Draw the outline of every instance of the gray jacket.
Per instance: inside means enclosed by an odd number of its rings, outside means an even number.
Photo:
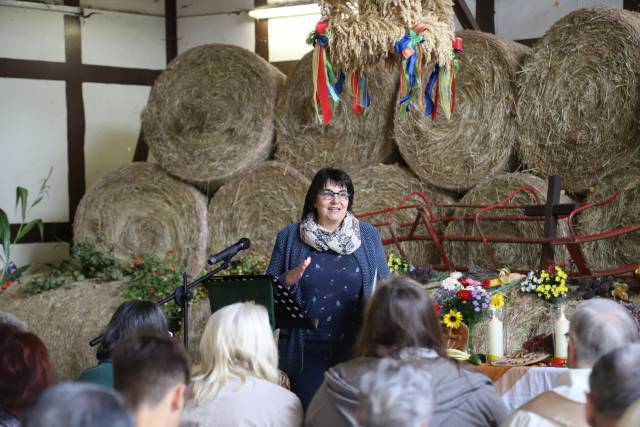
[[[508,417],[509,411],[502,399],[496,392],[490,379],[483,375],[467,369],[448,359],[439,357],[434,359],[423,359],[424,368],[431,374],[436,400],[430,427],[475,427],[498,426]],[[343,427],[358,426],[355,415],[360,394],[359,385],[363,374],[376,368],[381,359],[359,358],[337,365],[325,374],[325,380],[315,395],[307,411],[304,427]]]

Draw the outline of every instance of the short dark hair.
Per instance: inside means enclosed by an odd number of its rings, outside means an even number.
[[[395,276],[381,283],[370,299],[365,309],[363,324],[356,345],[356,352],[359,357],[395,357],[403,348],[414,347],[430,348],[441,356],[445,356],[446,348],[439,321],[434,308],[432,300],[420,284],[410,278]]]
[[[38,399],[34,407],[28,410],[24,418],[23,427],[135,427],[135,422],[122,397],[115,391],[95,384],[73,382],[55,385],[46,390]]]
[[[0,409],[10,413],[17,417],[21,416],[24,410],[31,405],[42,391],[52,384],[53,376],[53,370],[50,358],[45,345],[35,334],[24,332],[10,325],[0,325]]]
[[[347,210],[351,212],[354,198],[354,189],[352,181],[348,174],[343,170],[332,168],[323,168],[318,171],[314,177],[306,194],[301,220],[304,220],[311,213],[315,214],[315,208],[314,206],[316,198],[319,192],[323,190],[326,184],[331,181],[335,183],[339,186],[345,187],[350,196]]]
[[[181,345],[169,338],[146,335],[138,335],[127,339],[121,342],[115,347],[112,356],[114,379],[114,388],[123,394],[134,411],[145,405],[154,406],[158,404],[172,387],[181,384],[188,385],[190,380],[190,364],[188,356]]]
[[[589,379],[591,400],[596,413],[599,417],[608,420],[614,420],[621,417],[627,408],[640,398],[640,372],[638,368],[640,361],[640,344],[635,343],[622,346],[602,356],[594,365]]]
[[[111,357],[111,352],[117,343],[131,336],[138,334],[146,334],[164,336],[168,336],[168,327],[166,318],[161,308],[156,304],[150,301],[130,300],[121,304],[114,313],[110,320],[97,351],[96,356],[98,360],[103,360]]]

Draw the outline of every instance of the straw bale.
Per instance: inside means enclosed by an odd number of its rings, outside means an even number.
[[[483,179],[500,174],[505,171],[515,137],[515,76],[520,64],[529,49],[522,45],[489,34],[476,31],[462,31],[457,34],[464,39],[464,50],[459,73],[456,79],[455,111],[448,120],[440,110],[433,121],[416,106],[409,112],[402,112],[395,117],[394,138],[400,149],[400,153],[411,169],[423,180],[433,185],[450,190],[468,190]],[[428,80],[430,71],[428,67],[423,74],[424,83]]]
[[[266,160],[272,151],[273,133],[273,118],[278,86],[284,82],[284,75],[267,62],[250,51],[234,46],[218,44],[209,44],[196,47],[185,52],[171,62],[154,84],[145,110],[141,116],[145,138],[153,155],[166,171],[211,193],[225,182],[248,171],[262,161]]]
[[[289,165],[273,161],[262,164],[253,171],[226,184],[218,190],[209,205],[209,253],[215,253],[236,242],[243,236],[252,240],[249,252],[258,255],[270,256],[278,231],[289,223],[299,222],[305,197],[310,181]]]
[[[146,163],[132,163],[116,169],[99,179],[83,197],[76,213],[74,223],[74,242],[89,241],[102,251],[108,252],[123,260],[130,260],[132,255],[154,255],[163,257],[170,250],[181,267],[195,275],[204,265],[206,256],[207,232],[207,202],[205,196],[189,185],[171,177],[157,165]]]
[[[423,192],[427,198],[432,204],[445,203],[452,203],[453,199],[448,195],[420,181],[409,169],[396,165],[384,165],[380,164],[366,168],[357,172],[352,176],[355,192],[353,210],[357,213],[371,212],[396,206],[406,194],[416,191]],[[428,241],[402,242],[402,248],[410,262],[415,265],[432,264],[440,261],[433,244]],[[400,223],[415,221],[415,210],[396,214],[394,222],[397,232],[408,232],[408,229],[401,229],[397,227]],[[380,229],[382,239],[392,238],[391,232],[388,227]],[[376,216],[371,219],[365,218],[364,221],[374,222],[386,220],[384,216]],[[384,248],[388,252],[398,252],[394,245],[389,245]],[[422,226],[417,232],[424,234]],[[434,206],[434,213],[441,213]]]
[[[357,117],[352,111],[350,97],[343,91],[341,102],[332,121],[326,125],[318,123],[313,103],[312,94],[311,72],[312,52],[301,59],[290,76],[278,99],[276,122],[277,133],[276,142],[276,159],[291,165],[310,179],[321,167],[330,166],[340,168],[352,173],[364,167],[382,162],[389,157],[393,150],[391,131],[394,100],[397,84],[397,70],[391,70],[382,64],[377,65],[374,72],[367,74],[369,92],[371,97],[371,107],[369,111]]]
[[[558,21],[534,47],[518,79],[520,95],[518,103],[519,126],[518,133],[519,155],[528,168],[540,176],[559,175],[564,176],[566,189],[573,192],[583,191],[611,171],[623,166],[640,150],[640,20],[637,13],[605,7],[578,9]]]
[[[542,179],[535,176],[522,173],[512,173],[503,175],[483,181],[470,191],[460,200],[459,204],[476,204],[488,205],[497,203],[508,196],[513,191],[525,185],[532,187],[537,193],[541,204],[546,202],[547,183]],[[492,248],[498,263],[511,268],[530,269],[539,266],[541,250],[541,244],[532,244],[492,243]],[[482,229],[485,235],[496,236],[529,237],[543,237],[544,221],[510,221],[492,222],[486,221],[481,223]],[[466,266],[473,265],[484,267],[489,267],[493,266],[481,242],[447,242],[448,252],[456,265]],[[479,235],[474,222],[463,222],[458,220],[450,223],[445,230],[448,235],[462,235],[475,236]],[[529,204],[536,204],[535,199],[528,193],[521,193],[509,202],[516,205]],[[488,213],[483,216],[504,216],[523,215],[522,210],[497,210]],[[477,209],[466,208],[457,208],[454,212],[455,217],[477,214]],[[558,236],[566,235],[568,231],[566,220],[560,220],[558,227]],[[563,247],[556,246],[556,261],[564,260],[567,255]],[[561,201],[567,204],[571,201],[567,196],[561,196]]]
[[[621,195],[610,204],[602,206],[596,206],[586,210],[577,217],[579,234],[595,234],[635,224],[640,222],[640,170],[636,167],[624,169],[598,183],[587,197],[587,202],[596,202],[607,198],[617,191]],[[632,263],[637,263],[640,258],[640,230],[617,237],[604,239],[581,245],[588,265],[592,269],[608,269]]]

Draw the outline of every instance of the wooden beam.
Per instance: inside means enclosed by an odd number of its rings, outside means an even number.
[[[19,244],[26,243],[55,242],[67,242],[71,243],[72,235],[72,227],[70,223],[66,222],[62,223],[43,223],[43,238],[41,239],[39,231],[37,227],[35,227],[20,240]],[[11,224],[10,228],[12,241],[14,240],[17,234],[20,224]]]
[[[476,20],[478,24],[482,31],[495,34],[495,0],[476,0]]]
[[[268,19],[261,20],[255,20],[255,53],[267,61],[269,61],[268,34]],[[267,5],[267,0],[254,0],[254,7],[258,7]]]
[[[627,10],[635,11],[640,12],[640,0],[623,0],[623,8]]]
[[[540,39],[538,38],[533,38],[529,39],[522,39],[514,40],[517,42],[530,47],[534,46]]]
[[[178,40],[177,35],[177,9],[176,0],[165,0],[165,29],[166,51],[166,60],[167,64],[175,58],[178,54],[177,43]]]
[[[471,11],[467,5],[465,0],[454,0],[454,10],[455,14],[463,28],[466,29],[481,30]]]

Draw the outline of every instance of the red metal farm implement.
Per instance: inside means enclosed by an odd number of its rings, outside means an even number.
[[[432,266],[435,270],[465,271],[467,266],[454,265],[445,248],[444,242],[478,242],[482,244],[492,265],[484,266],[497,272],[503,266],[495,256],[492,244],[498,243],[521,244],[541,244],[541,266],[554,261],[554,247],[565,246],[575,266],[570,276],[577,277],[594,277],[632,274],[640,265],[636,263],[600,270],[594,270],[589,268],[581,250],[581,244],[640,231],[640,222],[627,226],[600,233],[587,235],[577,235],[574,222],[578,214],[588,209],[595,209],[611,203],[619,196],[618,192],[603,200],[592,203],[559,204],[561,177],[549,177],[549,186],[546,205],[540,204],[538,193],[533,187],[522,186],[497,203],[489,205],[437,204],[431,202],[423,193],[417,192],[407,194],[395,207],[368,213],[358,214],[359,218],[366,219],[381,230],[386,228],[390,237],[383,239],[383,245],[395,245],[401,256],[405,256],[402,243],[413,241],[432,241],[440,258],[440,263]],[[544,222],[544,236],[530,236],[488,235],[483,229],[483,223],[506,221],[533,221]],[[445,233],[446,225],[452,221],[473,222],[477,235],[454,235]],[[526,193],[535,201],[535,205],[508,204],[513,198],[522,193]],[[568,231],[565,236],[556,236],[557,221],[567,219]],[[455,207],[473,211],[473,214],[456,217],[450,214]],[[406,211],[415,216],[413,221],[406,221]],[[405,219],[404,223],[399,219],[402,215]]]

